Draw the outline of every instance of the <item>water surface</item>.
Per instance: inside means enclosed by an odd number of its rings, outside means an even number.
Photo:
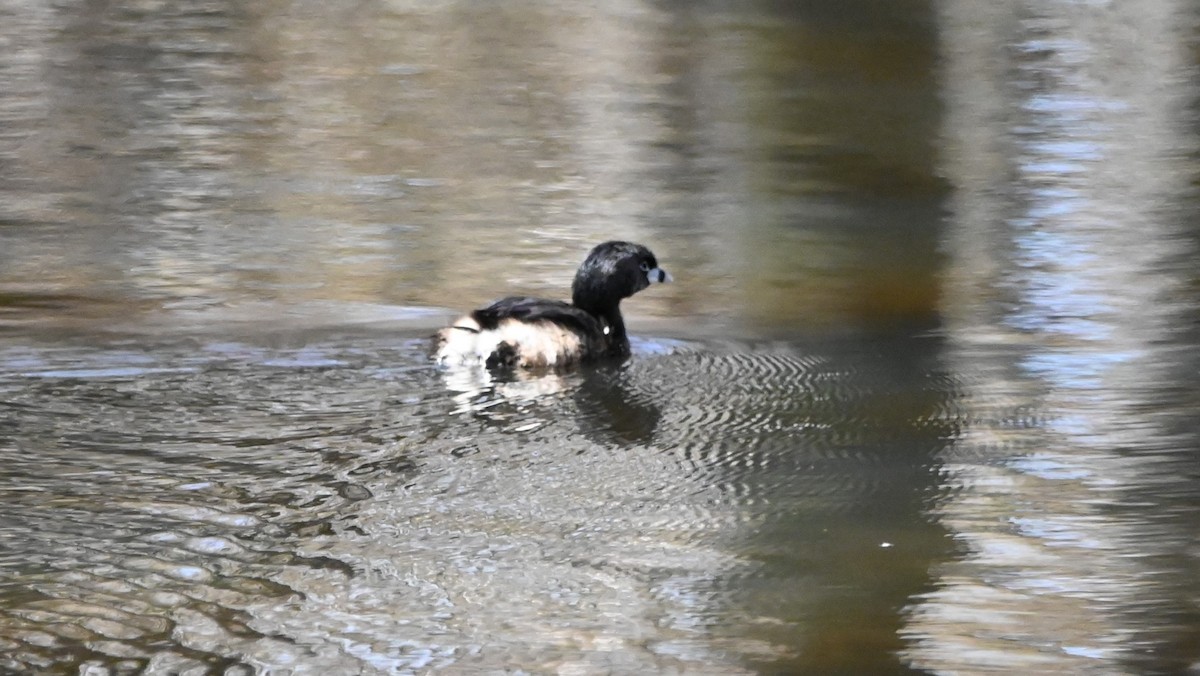
[[[1177,673],[1200,665],[1197,385],[1196,11],[1168,0],[1126,7],[1058,2],[998,7],[929,2],[692,4],[621,2],[593,10],[540,2],[322,5],[271,1],[248,8],[226,2],[0,6],[0,544],[0,670],[30,673],[978,673]],[[533,378],[434,368],[425,338],[455,313],[510,291],[562,297],[590,245],[616,236],[649,244],[678,281],[626,301],[635,350],[628,362]]]

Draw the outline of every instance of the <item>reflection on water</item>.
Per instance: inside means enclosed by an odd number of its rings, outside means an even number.
[[[1197,307],[1193,295],[1196,256],[1193,92],[1178,79],[1195,66],[1186,42],[1161,39],[1196,19],[1174,3],[1099,8],[1054,3],[987,25],[947,4],[949,129],[963,133],[965,145],[948,155],[947,174],[958,177],[953,255],[965,263],[947,308],[950,363],[955,371],[973,372],[973,422],[942,456],[953,492],[935,511],[969,553],[940,567],[938,589],[915,602],[909,627],[914,663],[933,670],[994,669],[1070,673],[1179,673],[1200,664],[1195,541],[1197,446],[1194,345]],[[1004,120],[1000,143],[967,129],[982,119]],[[953,69],[974,69],[969,80]]]
[[[63,5],[0,9],[0,515],[0,670],[44,673],[463,672],[599,673],[1180,672],[1200,666],[1200,588],[1195,541],[1197,468],[1195,142],[1197,12],[1181,3],[992,5],[916,1],[770,4],[620,2],[595,8],[548,3],[339,5],[205,2]],[[535,378],[433,368],[424,338],[450,316],[508,291],[565,296],[576,264],[595,241],[617,237],[649,243],[680,282],[625,304],[636,339],[630,361]]]

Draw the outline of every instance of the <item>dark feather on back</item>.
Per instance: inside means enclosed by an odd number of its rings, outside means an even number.
[[[598,320],[587,312],[566,302],[529,297],[508,297],[497,301],[486,307],[473,311],[471,316],[483,330],[495,330],[504,319],[512,319],[525,322],[549,321],[587,335],[599,335],[603,329]]]

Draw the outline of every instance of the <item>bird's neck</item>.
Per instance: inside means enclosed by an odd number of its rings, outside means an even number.
[[[594,316],[603,326],[607,340],[609,352],[616,355],[627,354],[629,350],[627,332],[620,309],[619,303],[605,303],[591,302],[581,294],[575,294],[573,301],[574,305]]]
[[[613,308],[609,314],[605,315],[602,319],[608,329],[608,338],[609,352],[615,355],[627,354],[629,350],[628,338],[624,322],[618,306]]]

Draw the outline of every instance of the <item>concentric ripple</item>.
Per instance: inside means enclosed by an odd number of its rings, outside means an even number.
[[[873,364],[861,354],[851,359],[833,352],[804,351],[786,346],[728,346],[671,355],[631,366],[623,379],[627,402],[658,402],[659,420],[655,446],[671,453],[696,481],[718,486],[736,500],[779,499],[781,493],[796,497],[834,494],[853,499],[869,498],[872,491],[883,490],[898,477],[893,474],[910,465],[914,447],[926,454],[956,434],[958,424],[955,383],[931,370],[916,389],[910,372],[894,372],[896,367]],[[934,463],[928,458],[917,467]]]

